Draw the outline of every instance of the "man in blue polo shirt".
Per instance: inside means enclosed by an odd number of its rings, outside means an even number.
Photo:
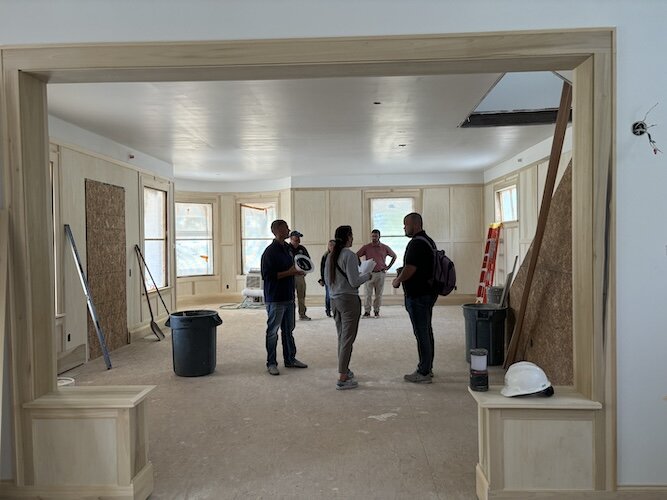
[[[261,258],[261,270],[264,286],[264,298],[268,315],[266,335],[267,363],[267,372],[272,375],[279,375],[276,350],[277,346],[278,330],[280,327],[284,362],[286,368],[307,368],[306,364],[295,358],[296,352],[296,347],[293,335],[295,325],[294,276],[306,274],[295,267],[293,258],[286,242],[290,232],[287,222],[283,220],[274,220],[271,225],[271,231],[276,239],[266,248]]]

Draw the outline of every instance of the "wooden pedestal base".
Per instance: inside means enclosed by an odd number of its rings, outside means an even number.
[[[3,487],[3,496],[51,498],[104,498],[145,500],[153,491],[153,469],[148,457],[148,433],[146,417],[146,397],[155,386],[109,386],[105,387],[66,387],[24,405],[29,420],[32,446],[25,454],[26,472],[26,485]]]
[[[549,398],[532,397],[508,398],[501,395],[499,386],[492,386],[488,392],[470,392],[478,404],[479,460],[476,471],[478,498],[482,500],[493,498],[528,498],[531,493],[545,492],[556,493],[595,491],[598,483],[596,476],[596,415],[602,404],[587,399],[567,388],[556,388],[556,394]]]

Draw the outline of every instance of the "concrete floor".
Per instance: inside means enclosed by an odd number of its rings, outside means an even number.
[[[433,385],[416,385],[403,382],[403,374],[414,371],[417,361],[416,345],[405,308],[397,305],[382,307],[382,318],[362,320],[351,363],[360,385],[356,390],[336,391],[336,335],[333,321],[325,316],[323,307],[309,307],[310,322],[298,321],[295,333],[299,359],[309,364],[309,369],[286,369],[281,366],[281,376],[275,377],[266,373],[264,343],[266,316],[264,309],[219,309],[220,304],[209,304],[201,307],[218,311],[224,323],[217,331],[217,370],[209,376],[192,378],[177,377],[173,372],[170,337],[159,343],[151,336],[111,353],[114,369],[106,371],[100,358],[64,374],[76,378],[76,385],[120,385],[153,384],[157,386],[149,398],[150,457],[155,469],[155,488],[151,499],[304,499],[353,498],[376,499],[474,499],[477,452],[477,410],[467,391],[468,367],[464,355],[464,327],[461,306],[438,306],[433,310],[436,348]],[[494,368],[491,375],[495,384],[503,381],[501,368]]]

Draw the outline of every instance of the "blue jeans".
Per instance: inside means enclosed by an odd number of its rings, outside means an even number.
[[[433,307],[438,295],[422,295],[424,296],[411,297],[405,296],[405,306],[410,318],[413,327],[413,331],[417,341],[419,361],[418,368],[418,372],[423,375],[427,375],[432,371],[434,355],[434,339],[432,325],[432,315]]]
[[[284,362],[287,364],[293,363],[296,355],[296,347],[293,335],[293,331],[295,327],[295,305],[294,301],[288,301],[286,302],[268,302],[266,306],[268,317],[266,335],[267,363],[267,367],[271,365],[277,365],[276,353],[277,347],[278,329],[281,328],[281,336],[283,351]]]
[[[329,291],[329,287],[325,284],[325,311],[328,313],[332,312],[331,311],[331,303]]]

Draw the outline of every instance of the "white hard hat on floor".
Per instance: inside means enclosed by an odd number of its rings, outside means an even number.
[[[538,366],[531,362],[526,361],[522,361],[513,364],[509,367],[505,375],[505,384],[500,393],[507,397],[530,395],[536,395],[551,396],[554,392],[553,388],[544,371]]]

